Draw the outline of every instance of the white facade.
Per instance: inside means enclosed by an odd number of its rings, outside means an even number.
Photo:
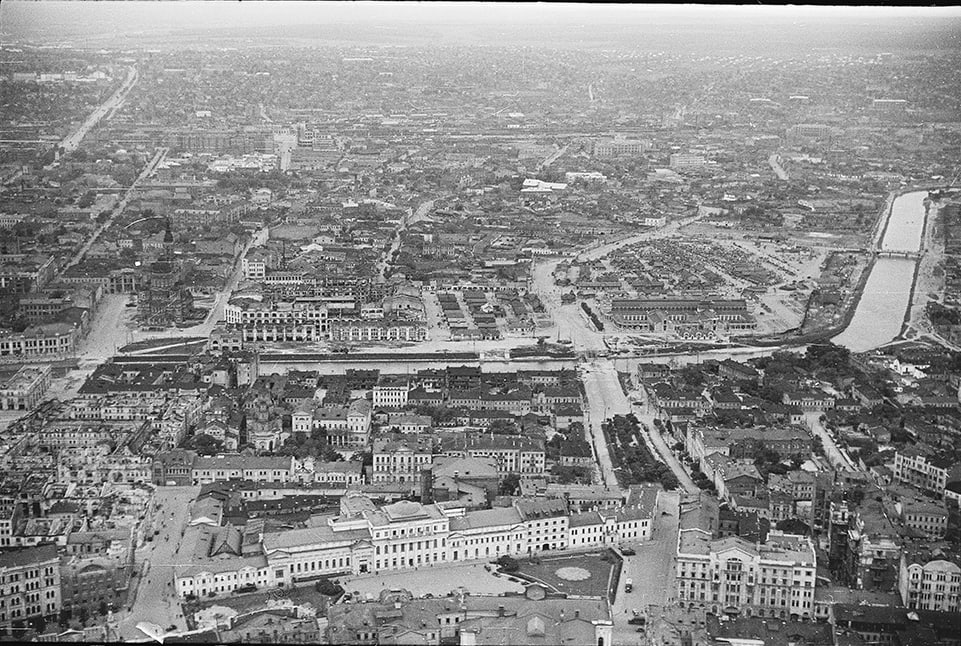
[[[675,153],[670,156],[670,164],[671,168],[695,168],[704,166],[707,164],[707,160],[701,155],[682,153]]]
[[[407,405],[409,390],[409,385],[405,384],[377,384],[373,389],[373,404],[374,408],[401,408]]]
[[[250,457],[235,455],[226,456],[198,457],[193,465],[192,476],[194,485],[202,485],[218,481],[243,480],[278,483],[292,480],[294,468],[294,457]]]
[[[371,479],[373,483],[395,482],[419,485],[422,477],[422,469],[433,464],[433,455],[429,439],[425,440],[415,436],[409,441],[398,441],[375,439],[372,451],[372,457],[373,461]]]
[[[895,457],[894,476],[897,481],[939,494],[943,496],[947,482],[948,469],[931,461],[925,456],[910,450],[906,451],[898,451]]]
[[[279,325],[318,325],[326,330],[328,315],[327,306],[314,300],[295,300],[267,304],[257,301],[248,301],[241,303],[228,303],[224,310],[224,319],[226,323],[234,325],[256,325],[260,326]]]
[[[258,586],[284,586],[332,575],[369,573],[413,569],[439,563],[498,558],[503,555],[520,556],[535,552],[594,548],[630,540],[637,533],[648,538],[653,510],[636,507],[578,515],[581,519],[572,523],[563,500],[551,499],[522,499],[510,507],[467,512],[462,506],[443,504],[426,505],[404,500],[378,508],[362,495],[342,500],[342,515],[323,519],[316,526],[267,534],[262,537],[263,555],[229,558],[213,557],[213,563],[191,563],[176,574],[177,592],[182,595],[226,592],[251,583]],[[600,522],[583,522],[593,513]],[[297,466],[299,470],[310,466],[306,462]]]
[[[267,267],[266,262],[263,258],[251,258],[245,257],[242,261],[242,270],[246,280],[255,281],[263,281],[266,276]]]
[[[451,561],[498,558],[503,555],[519,555],[527,552],[527,530],[520,515],[515,508],[496,508],[476,512],[466,513],[460,516],[451,518],[448,545]]]
[[[212,592],[216,594],[224,594],[247,585],[255,585],[259,589],[274,586],[276,582],[262,556],[257,559],[241,559],[225,561],[207,566],[199,565],[186,571],[175,574],[174,579],[175,589],[178,596],[196,595],[200,599]]]
[[[942,559],[933,559],[929,561],[902,556],[899,578],[899,593],[906,608],[957,613],[961,607],[958,602],[961,597],[961,567],[956,563]]]
[[[814,618],[814,598],[816,559],[813,543],[806,537],[771,532],[766,543],[755,545],[735,536],[712,541],[709,534],[699,529],[681,530],[678,540],[676,586],[678,603],[683,607],[703,607],[714,613],[723,612],[725,608],[734,607],[747,615],[807,619]]]
[[[49,387],[51,379],[51,369],[49,365],[42,365],[38,366],[23,366],[11,377],[5,382],[0,385],[0,410],[31,410],[39,404]]]

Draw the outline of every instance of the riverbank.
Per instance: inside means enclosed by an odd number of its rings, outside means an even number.
[[[924,222],[921,235],[920,250],[921,256],[915,264],[915,268],[908,300],[908,306],[905,312],[900,332],[895,340],[907,339],[909,331],[913,328],[912,323],[920,323],[923,313],[915,313],[915,301],[923,265],[927,256],[926,250],[928,246],[925,244],[927,235],[930,231],[930,214],[932,203],[928,197],[924,202]]]
[[[889,193],[886,199],[879,218],[875,224],[871,247],[875,249],[880,249],[883,240],[886,234],[893,210],[894,203],[903,193],[903,189]]]
[[[921,248],[922,254],[908,273],[908,260],[872,257],[859,278],[851,304],[845,310],[840,321],[835,325],[805,334],[790,336],[775,336],[746,342],[759,347],[798,346],[828,341],[847,346],[856,351],[863,351],[866,345],[876,344],[889,327],[891,336],[885,342],[904,335],[910,322],[919,281],[921,262],[925,255],[923,242],[930,233],[928,225],[929,210],[926,195],[922,202],[925,206],[918,231],[917,212],[911,205],[899,205],[899,200],[912,199],[911,203],[928,189],[904,188],[891,193],[886,200],[886,217],[878,222],[873,247],[877,249],[886,248],[904,249]],[[903,314],[898,302],[905,298]],[[892,228],[892,219],[899,218],[896,227]],[[891,316],[898,316],[896,328]]]
[[[761,347],[787,346],[791,347],[800,346],[831,341],[844,332],[851,323],[860,303],[868,280],[877,261],[875,256],[868,263],[861,275],[854,291],[854,297],[850,306],[845,309],[841,319],[837,324],[820,330],[788,337],[751,340],[738,339],[738,341]]]
[[[915,288],[918,282],[919,267],[925,252],[924,237],[931,232],[928,225],[927,189],[900,189],[891,204],[880,242],[880,249],[909,252],[920,251],[918,259],[885,257],[875,259],[863,284],[859,283],[859,295],[845,330],[833,338],[834,342],[859,352],[883,345],[905,334],[906,326],[910,319],[913,302],[917,295]]]
[[[943,205],[936,200],[926,201],[926,218],[921,257],[919,261],[911,296],[910,307],[906,314],[900,338],[909,338],[909,334],[913,331],[915,336],[936,333],[927,316],[927,305],[930,300],[940,300],[944,297],[945,277],[942,269],[940,275],[935,275],[944,258],[944,243],[939,236],[940,213]]]

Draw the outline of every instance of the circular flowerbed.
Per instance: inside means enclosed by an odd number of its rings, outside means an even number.
[[[588,570],[578,567],[563,567],[555,571],[555,573],[558,577],[564,580],[573,581],[582,581],[590,578],[591,574]]]

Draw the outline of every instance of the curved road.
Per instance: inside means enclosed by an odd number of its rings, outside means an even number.
[[[251,247],[265,245],[269,235],[269,228],[265,227],[253,235],[242,252],[236,258],[232,273],[223,289],[215,294],[214,302],[203,323],[183,328],[168,328],[161,331],[149,332],[138,330],[132,332],[131,337],[133,341],[138,341],[176,337],[204,336],[209,337],[213,331],[224,318],[224,309],[232,294],[242,279],[242,260]]]

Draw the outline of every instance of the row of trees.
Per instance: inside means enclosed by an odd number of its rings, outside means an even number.
[[[604,331],[604,325],[599,319],[586,302],[581,302],[581,306],[583,310],[588,316],[598,331]]]
[[[313,457],[326,462],[343,461],[343,456],[327,443],[324,429],[314,429],[309,434],[301,431],[294,432],[274,453],[278,455],[291,455],[299,459]]]
[[[638,420],[632,413],[626,416],[618,415],[602,424],[602,429],[605,440],[610,448],[610,453],[616,476],[621,486],[642,483],[659,483],[666,489],[671,490],[680,486],[677,478],[667,465],[655,459],[655,458],[643,439]]]

